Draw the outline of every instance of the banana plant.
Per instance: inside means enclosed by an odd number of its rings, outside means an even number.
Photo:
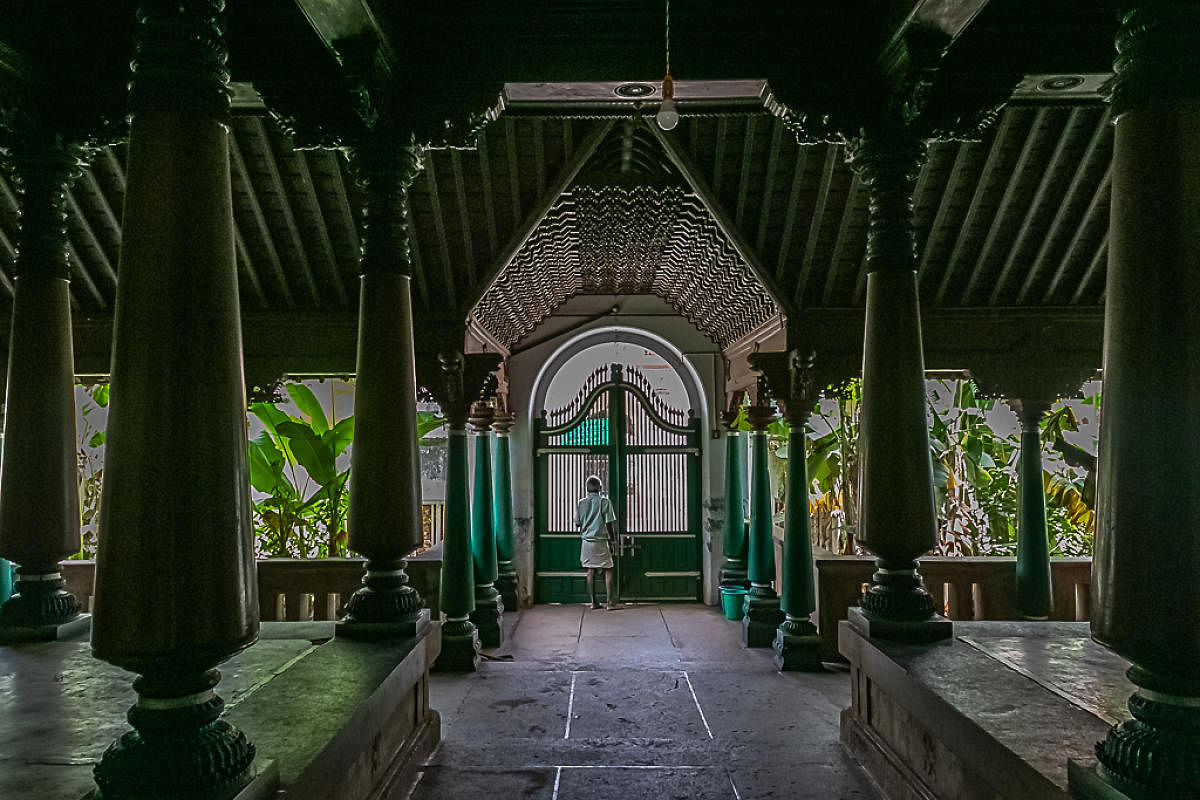
[[[330,419],[312,391],[302,384],[288,384],[285,389],[300,413],[299,417],[289,415],[272,403],[253,403],[249,410],[264,426],[263,432],[249,442],[250,481],[253,487],[268,496],[254,506],[264,553],[273,556],[344,556],[347,542],[346,518],[348,509],[347,485],[350,469],[338,469],[338,460],[353,441],[354,417],[350,416],[339,421]]]

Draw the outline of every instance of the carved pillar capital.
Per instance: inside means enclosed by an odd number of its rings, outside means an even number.
[[[899,271],[915,269],[916,243],[912,224],[913,184],[927,153],[927,143],[903,128],[863,129],[847,143],[847,162],[859,175],[869,194],[869,221],[867,245],[868,273],[883,269]]]
[[[1200,100],[1200,4],[1192,2],[1167,2],[1151,0],[1136,2],[1118,2],[1120,21],[1116,37],[1116,51],[1111,96],[1114,120],[1130,109],[1173,100]]]
[[[515,415],[506,409],[496,411],[490,426],[499,434],[508,434],[515,425]]]
[[[775,409],[768,405],[750,405],[747,410],[748,420],[752,429],[756,433],[765,432],[771,423],[775,421],[777,415]]]
[[[129,86],[129,104],[132,112],[161,111],[202,113],[224,121],[229,119],[231,104],[227,59],[228,55],[221,16],[225,0],[142,0],[138,8],[132,81]]]
[[[491,429],[493,420],[495,416],[494,410],[489,402],[482,400],[477,400],[470,405],[470,412],[469,421],[476,433],[486,433]]]
[[[360,270],[363,275],[380,272],[412,275],[410,244],[407,226],[409,188],[422,167],[422,152],[414,144],[402,145],[404,137],[392,138],[376,133],[349,149],[351,168],[366,200],[363,216],[363,248]]]

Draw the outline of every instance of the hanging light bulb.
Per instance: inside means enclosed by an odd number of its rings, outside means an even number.
[[[665,39],[665,53],[666,73],[662,81],[661,88],[662,102],[656,116],[656,121],[660,129],[667,131],[673,130],[678,124],[680,118],[675,106],[673,80],[670,73],[670,0],[665,0],[665,23],[664,27]]]
[[[663,99],[659,110],[656,115],[656,121],[661,130],[668,131],[672,130],[678,125],[679,117],[674,98],[673,80],[668,70],[662,82],[662,95]]]

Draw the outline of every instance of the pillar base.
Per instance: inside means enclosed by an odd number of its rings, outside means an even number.
[[[743,567],[740,569],[721,569],[719,586],[734,586],[749,589],[751,584],[748,578],[746,569]]]
[[[1106,738],[1094,746],[1098,762],[1094,776],[1135,800],[1150,799],[1200,798],[1200,703],[1200,698],[1190,686],[1187,694],[1168,693],[1163,687],[1173,688],[1159,677],[1135,665],[1128,672],[1128,676],[1140,688],[1128,699],[1128,707],[1134,718],[1111,727]]]
[[[1068,760],[1068,784],[1071,796],[1080,800],[1141,800],[1149,795],[1140,796],[1128,794],[1105,780],[1099,772],[1099,765],[1085,765],[1073,760]],[[1165,800],[1176,800],[1163,795],[1154,795]]]
[[[508,573],[501,572],[498,577],[494,585],[500,595],[504,608],[510,610],[514,610],[518,608],[517,592],[518,580],[516,571]]]
[[[0,608],[0,627],[41,628],[66,624],[78,618],[80,614],[79,604],[75,596],[64,589],[65,583],[59,572],[26,575],[22,569],[16,581],[15,592]]]
[[[468,621],[446,622],[442,627],[442,640],[441,651],[433,666],[435,672],[472,672],[477,670],[480,662],[481,643],[476,626]]]
[[[36,626],[0,625],[0,644],[11,644],[36,641],[63,641],[83,636],[90,632],[93,617],[89,614],[79,614],[74,618],[64,623]]]
[[[500,646],[503,640],[502,625],[501,625],[504,607],[502,599],[493,586],[489,585],[485,587],[476,587],[475,608],[469,615],[470,620],[478,630],[478,634],[482,647],[491,648]]]
[[[94,795],[105,800],[158,800],[168,797],[184,800],[227,800],[237,797],[254,779],[255,748],[241,732],[220,717],[225,703],[210,690],[219,681],[219,673],[212,669],[204,676],[209,690],[181,697],[151,697],[141,694],[127,716],[136,729],[124,734],[107,749],[93,770],[98,789]],[[147,678],[135,680],[135,688]]]
[[[346,605],[346,615],[340,624],[382,624],[411,625],[418,621],[422,608],[423,601],[416,589],[409,585],[405,560],[381,563],[368,561],[363,579],[363,586],[352,595]]]
[[[409,618],[385,622],[367,622],[355,620],[348,617],[338,622],[335,627],[335,635],[341,638],[359,640],[372,640],[417,637],[424,634],[431,624],[430,610],[422,607],[416,614]]]
[[[743,641],[746,647],[757,648],[772,648],[778,626],[785,620],[785,614],[780,608],[779,599],[771,589],[769,595],[748,595],[744,603],[743,634]]]
[[[953,623],[944,617],[934,614],[930,619],[915,621],[900,621],[888,619],[857,607],[850,607],[847,618],[850,625],[865,637],[915,643],[926,643],[951,638],[953,634]]]
[[[789,618],[777,628],[772,646],[775,653],[774,663],[780,671],[801,671],[818,672],[824,669],[820,656],[821,640],[814,625],[807,620],[794,620]]]

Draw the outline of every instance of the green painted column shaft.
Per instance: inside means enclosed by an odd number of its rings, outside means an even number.
[[[775,578],[774,544],[772,535],[773,521],[773,509],[768,462],[768,442],[765,430],[755,430],[750,434],[751,468],[750,529],[748,547],[748,577],[753,587],[770,589]]]
[[[792,425],[788,440],[788,465],[783,558],[783,584],[781,588],[781,609],[791,618],[807,618],[816,608],[813,563],[809,527],[808,493],[803,422]]]
[[[469,471],[467,433],[461,423],[457,428],[452,424],[448,432],[446,493],[441,592],[441,607],[446,616],[446,626],[460,628],[469,626],[468,617],[475,608],[474,595],[474,567],[471,549],[471,505],[469,495]]]
[[[12,564],[6,560],[0,558],[0,605],[11,597],[13,588],[12,575]]]
[[[741,431],[728,430],[725,437],[725,509],[723,545],[724,560],[720,580],[724,584],[744,584],[747,576],[747,566],[748,544],[745,524],[746,512],[743,493],[744,477],[744,463]]]
[[[476,587],[493,586],[498,574],[498,565],[495,530],[492,511],[493,494],[489,430],[484,428],[476,431],[473,497],[471,505],[471,540],[475,582]]]
[[[513,568],[513,528],[510,460],[510,436],[508,432],[497,430],[494,438],[493,509],[497,558],[499,573],[511,572]]]
[[[1047,405],[1021,404],[1018,413],[1021,419],[1021,448],[1019,462],[1017,555],[1016,574],[1016,605],[1026,619],[1047,619],[1052,612],[1052,589],[1040,433],[1039,422]]]

